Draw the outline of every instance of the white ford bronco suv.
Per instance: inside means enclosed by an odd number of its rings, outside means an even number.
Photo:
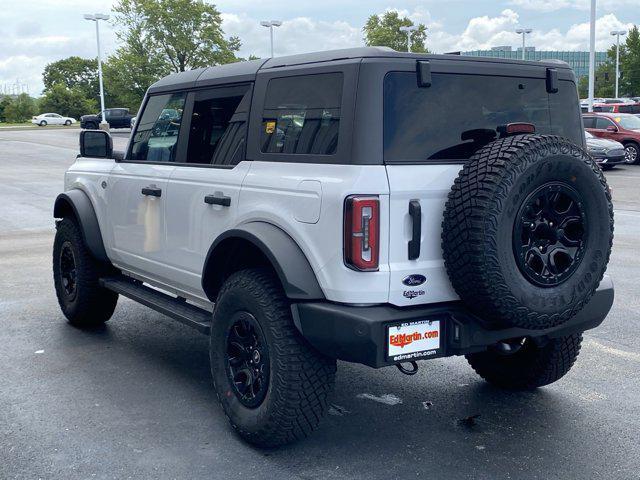
[[[416,373],[418,360],[463,354],[482,378],[504,388],[529,389],[552,383],[567,373],[578,355],[583,332],[602,323],[613,303],[613,284],[605,274],[613,239],[613,213],[610,192],[601,171],[584,149],[584,136],[574,75],[566,64],[399,53],[383,48],[358,48],[237,63],[171,75],[150,86],[125,153],[115,153],[107,132],[87,130],[80,133],[80,155],[65,175],[65,190],[54,203],[57,232],[52,253],[56,295],[64,314],[75,327],[93,327],[110,319],[121,294],[210,335],[210,363],[217,396],[234,429],[250,443],[273,447],[308,436],[327,409],[338,359],[378,368],[395,364],[404,374]]]

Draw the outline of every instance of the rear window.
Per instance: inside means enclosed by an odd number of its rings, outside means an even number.
[[[625,113],[636,114],[640,113],[640,105],[621,105],[623,106],[619,106],[618,111],[621,113]]]
[[[574,82],[558,81],[559,90],[558,94],[547,94],[545,79],[446,74],[433,74],[431,88],[418,88],[415,72],[391,72],[385,77],[384,94],[384,155],[387,162],[459,161],[468,159],[480,148],[498,137],[498,126],[520,122],[535,124],[537,133],[561,135],[579,145],[584,144],[577,91]]]
[[[343,80],[342,73],[321,74],[275,78],[269,81],[266,95],[261,132],[261,151],[267,153],[333,155],[337,149],[340,122]]]

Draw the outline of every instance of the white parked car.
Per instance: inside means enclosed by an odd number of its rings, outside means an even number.
[[[54,125],[63,125],[68,126],[72,124],[76,123],[76,119],[69,117],[65,117],[55,113],[45,113],[40,115],[32,117],[31,123],[41,126]]]

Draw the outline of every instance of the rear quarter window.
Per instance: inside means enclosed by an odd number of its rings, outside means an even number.
[[[267,87],[261,129],[261,152],[266,153],[328,155],[336,154],[339,137],[343,83],[343,73],[319,74],[295,76],[271,79]]]

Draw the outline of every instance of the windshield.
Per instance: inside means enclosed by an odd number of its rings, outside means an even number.
[[[583,134],[577,90],[574,83],[560,80],[558,94],[547,94],[545,79],[449,74],[433,74],[430,88],[418,88],[416,80],[416,74],[412,72],[390,72],[384,79],[384,154],[386,162],[458,161],[467,159],[486,144],[499,137],[498,129],[510,123],[533,123],[538,134],[553,134],[565,137],[579,145],[583,145]]]
[[[624,129],[633,130],[640,130],[640,118],[632,115],[627,116],[621,116],[615,118],[616,122],[621,125]]]

